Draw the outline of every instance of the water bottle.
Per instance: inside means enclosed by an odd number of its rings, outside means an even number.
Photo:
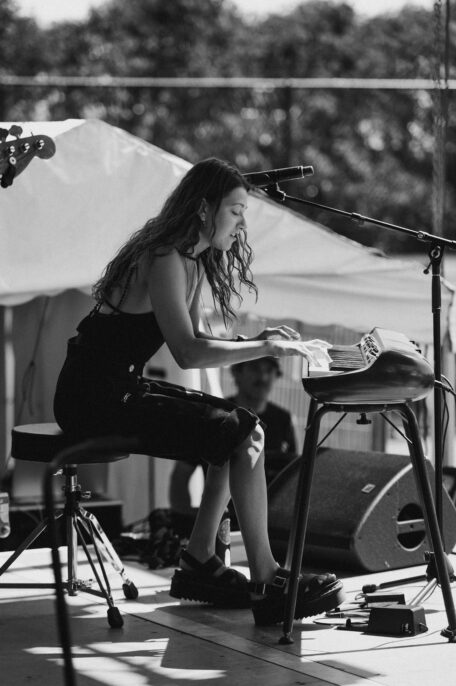
[[[217,555],[228,568],[231,563],[231,548],[230,550],[231,536],[230,517],[228,509],[223,515],[217,531],[215,551]]]
[[[8,537],[11,531],[9,516],[9,497],[8,493],[4,492],[0,494],[0,538],[4,538]]]

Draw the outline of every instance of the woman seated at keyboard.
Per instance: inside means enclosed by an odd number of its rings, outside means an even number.
[[[252,254],[246,239],[245,212],[247,208],[249,187],[237,169],[213,157],[198,163],[186,174],[164,204],[159,214],[134,233],[111,261],[94,287],[95,307],[78,326],[78,335],[69,341],[67,358],[60,375],[55,396],[55,417],[64,431],[77,437],[111,434],[139,436],[145,453],[163,458],[207,461],[208,466],[204,492],[199,512],[187,547],[172,580],[170,595],[227,607],[251,607],[257,624],[279,623],[283,617],[288,572],[277,564],[270,549],[267,528],[267,496],[264,467],[263,430],[257,415],[228,401],[167,383],[143,379],[142,368],[165,341],[181,368],[217,367],[270,356],[326,357],[328,344],[318,340],[303,342],[295,331],[285,325],[269,329],[252,338],[240,341],[221,339],[200,331],[200,294],[204,278],[209,282],[214,300],[227,323],[234,315],[232,300],[241,284],[255,290],[249,270]],[[214,551],[218,524],[232,494],[249,564],[251,581],[233,569],[225,567]],[[307,617],[335,607],[340,603],[341,584],[333,574],[301,575],[295,617]]]

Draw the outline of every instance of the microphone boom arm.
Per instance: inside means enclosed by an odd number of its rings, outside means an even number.
[[[410,235],[418,240],[435,244],[452,249],[456,249],[456,241],[439,236],[420,230],[415,230],[402,226],[394,224],[353,212],[346,211],[309,200],[288,195],[284,192],[276,184],[263,189],[271,198],[283,203],[288,200],[315,207],[346,217],[359,225],[366,223],[366,222]]]

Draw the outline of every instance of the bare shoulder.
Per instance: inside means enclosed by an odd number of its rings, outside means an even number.
[[[151,258],[144,258],[138,270],[138,275],[142,282],[144,291],[148,294],[153,310],[157,313],[164,308],[171,311],[174,306],[180,308],[186,305],[188,285],[188,279],[182,258],[176,249],[174,249],[165,254],[155,255]]]
[[[148,283],[152,280],[166,278],[167,274],[175,278],[184,273],[184,267],[182,258],[176,249],[174,248],[167,252],[158,253],[151,257],[145,255],[141,260],[138,269],[139,277]]]

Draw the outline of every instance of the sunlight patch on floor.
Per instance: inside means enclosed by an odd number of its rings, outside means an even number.
[[[144,673],[159,675],[171,680],[183,680],[198,683],[212,679],[218,679],[226,677],[226,670],[212,669],[183,669],[172,667],[164,667],[161,663],[168,647],[169,638],[152,638],[138,642],[93,643],[86,646],[74,646],[72,650],[74,667],[78,674],[90,676],[91,679],[96,679],[97,683],[109,686],[139,686],[150,686],[150,678]],[[53,656],[61,656],[61,648],[43,646],[31,648],[26,651],[31,654],[46,656],[51,662],[62,665],[62,660]]]

